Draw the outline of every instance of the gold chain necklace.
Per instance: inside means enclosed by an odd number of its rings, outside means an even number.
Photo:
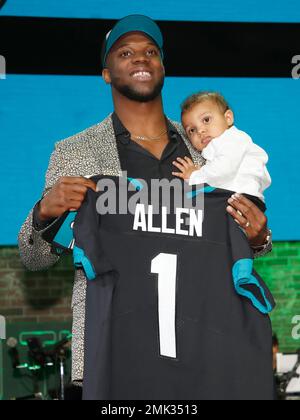
[[[151,141],[158,140],[165,135],[168,131],[169,130],[164,130],[161,134],[155,137],[140,136],[136,136],[132,135],[131,137],[134,139],[144,141]]]

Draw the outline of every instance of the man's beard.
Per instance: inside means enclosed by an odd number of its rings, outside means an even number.
[[[112,85],[120,94],[124,96],[128,99],[136,102],[145,103],[152,101],[158,97],[161,93],[162,89],[164,85],[164,77],[162,77],[153,88],[151,92],[146,93],[144,92],[140,92],[136,90],[132,87],[128,85],[124,85],[118,84],[116,80],[112,81]]]

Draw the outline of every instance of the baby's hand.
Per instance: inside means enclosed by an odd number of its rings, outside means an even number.
[[[190,178],[192,173],[200,169],[199,167],[195,165],[191,159],[187,157],[183,158],[185,159],[177,158],[177,161],[173,161],[173,165],[177,167],[181,172],[172,172],[172,176],[173,175],[187,181]]]

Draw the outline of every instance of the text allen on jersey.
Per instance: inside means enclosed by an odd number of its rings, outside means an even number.
[[[147,206],[147,212],[145,204],[137,204],[135,212],[133,230],[137,231],[139,230],[147,232],[170,234],[202,237],[203,214],[203,210],[180,208],[176,208],[175,219],[175,224],[174,222],[172,228],[168,222],[168,207],[162,207],[160,218],[160,226],[154,226],[154,221],[153,206],[151,205]]]

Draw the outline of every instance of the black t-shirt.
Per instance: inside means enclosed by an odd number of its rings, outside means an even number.
[[[98,176],[95,180],[114,182],[117,186],[114,194],[109,196],[105,187],[98,194],[90,190],[76,218],[74,228],[75,245],[74,254],[75,266],[84,268],[88,279],[86,305],[85,360],[83,391],[84,399],[126,400],[273,399],[272,336],[270,321],[266,313],[273,308],[274,302],[268,289],[253,269],[252,253],[246,237],[226,211],[226,203],[232,192],[206,187],[202,202],[195,207],[195,199],[200,191],[194,189],[189,195],[180,189],[181,203],[173,198],[178,195],[175,188],[171,195],[169,213],[163,203],[163,196],[159,198],[158,214],[151,215],[155,204],[149,191],[146,204],[136,200],[132,213],[119,214],[118,199],[120,178]],[[122,180],[128,190],[127,202],[131,201],[137,190],[141,193],[145,187],[136,180],[128,179]],[[113,206],[107,214],[99,215],[100,203]]]
[[[134,178],[142,178],[146,180],[157,179],[174,179],[172,172],[176,169],[173,163],[178,157],[182,158],[186,156],[191,157],[188,149],[181,137],[173,125],[167,119],[167,124],[169,141],[162,155],[161,159],[158,159],[140,145],[130,139],[130,134],[119,119],[117,115],[113,113],[112,117],[113,125],[117,141],[117,146],[122,170],[127,172],[129,177]]]

